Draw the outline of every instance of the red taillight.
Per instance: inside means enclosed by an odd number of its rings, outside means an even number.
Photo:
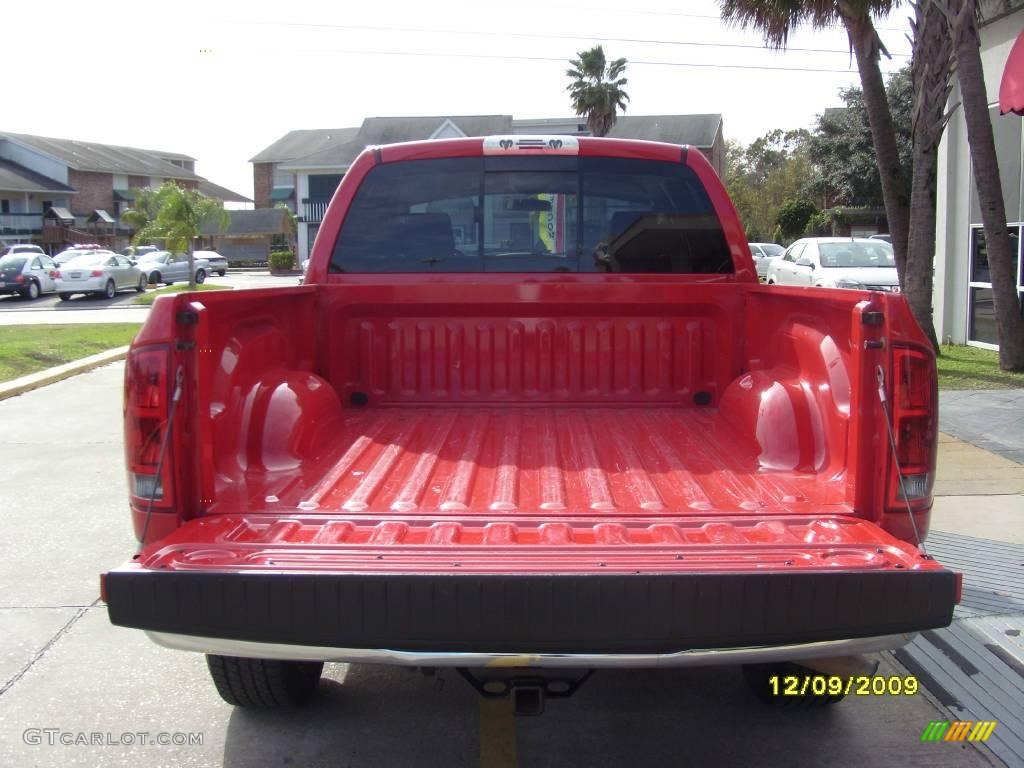
[[[52,277],[56,279],[60,279],[61,277],[61,272],[59,270],[52,272]]]
[[[894,346],[893,351],[892,393],[890,398],[892,422],[899,468],[902,472],[902,483],[897,473],[896,462],[890,462],[887,502],[890,508],[905,508],[907,500],[915,510],[930,505],[935,471],[937,440],[937,382],[934,355],[924,348]]]
[[[97,270],[92,270],[90,274],[91,274],[92,277],[102,277],[105,273],[101,270],[95,269]]]
[[[15,281],[18,283],[25,283],[25,276],[20,274],[16,276]]]
[[[131,350],[126,363],[125,376],[124,428],[126,461],[132,506],[145,511],[152,501],[152,508],[165,510],[172,505],[170,458],[170,449],[164,452],[163,466],[157,477],[157,469],[168,424],[170,397],[169,354],[166,348],[143,347]]]

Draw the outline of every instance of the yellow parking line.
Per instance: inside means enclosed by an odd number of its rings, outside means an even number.
[[[479,708],[480,731],[479,736],[481,768],[518,768],[517,746],[515,721],[510,698],[488,699],[481,697]]]

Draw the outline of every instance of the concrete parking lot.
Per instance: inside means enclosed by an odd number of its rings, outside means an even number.
[[[80,295],[76,295],[66,302],[60,301],[56,293],[44,294],[34,301],[28,301],[18,296],[0,295],[0,325],[10,322],[46,322],[39,313],[72,313],[78,310],[92,311],[117,308],[124,309],[132,307],[134,300],[139,294],[132,290],[118,292],[113,299]],[[230,270],[225,276],[212,275],[206,281],[211,284],[221,285],[235,289],[246,289],[297,285],[299,277],[295,276],[276,276],[264,271],[244,271]],[[150,291],[164,286],[148,286]],[[137,306],[131,311],[138,311]],[[17,318],[10,316],[17,313]]]
[[[115,364],[0,403],[0,504],[6,526],[0,552],[0,765],[347,766],[584,766],[745,765],[972,766],[1001,764],[982,745],[920,742],[929,721],[952,719],[928,692],[899,697],[855,697],[827,710],[770,710],[753,699],[736,668],[599,673],[571,700],[550,702],[544,717],[513,719],[506,702],[484,702],[453,672],[431,677],[410,670],[329,664],[323,689],[311,706],[295,712],[259,713],[233,710],[215,695],[202,656],[160,649],[139,632],[112,627],[98,598],[98,574],[129,559],[134,549],[126,508],[120,420],[122,364]],[[148,745],[159,733],[200,736],[202,744]],[[880,673],[906,673],[886,654]],[[61,744],[91,738],[97,733],[103,744]]]

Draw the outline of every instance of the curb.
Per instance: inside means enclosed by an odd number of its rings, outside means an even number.
[[[109,363],[124,359],[128,355],[129,345],[112,349],[58,366],[25,376],[0,384],[0,401],[28,392],[91,370]]]

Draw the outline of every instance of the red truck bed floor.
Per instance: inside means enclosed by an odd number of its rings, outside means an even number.
[[[324,459],[277,492],[282,505],[333,513],[484,514],[491,516],[532,514],[583,515],[671,515],[809,510],[821,514],[821,505],[841,503],[844,478],[827,479],[815,473],[761,470],[752,446],[741,446],[715,410],[617,406],[583,407],[478,408],[450,407],[381,407],[349,412],[335,445],[322,453]]]

